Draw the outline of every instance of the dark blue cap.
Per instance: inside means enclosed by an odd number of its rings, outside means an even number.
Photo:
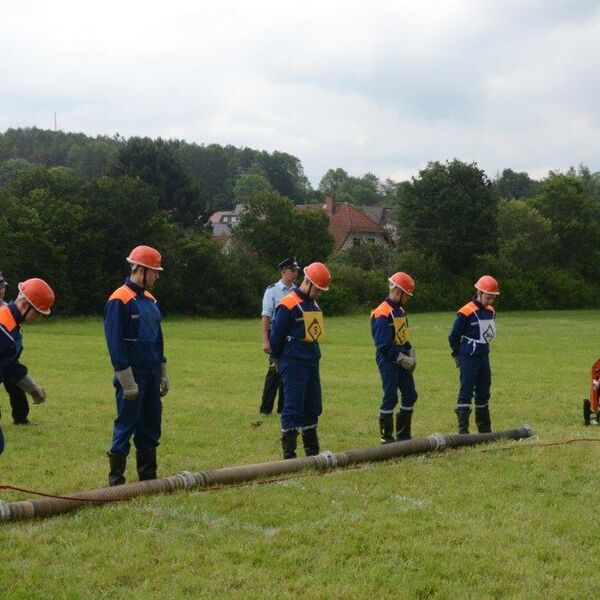
[[[293,258],[287,258],[282,261],[277,265],[279,270],[292,269],[299,270],[300,268],[297,262],[295,257],[291,257]]]

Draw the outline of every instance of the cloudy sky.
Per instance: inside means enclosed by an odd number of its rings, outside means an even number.
[[[372,172],[381,178],[404,179],[416,174],[430,160],[460,159],[477,162],[492,178],[506,166],[541,178],[551,169],[563,169],[582,163],[600,172],[600,2],[584,0],[384,0],[373,2],[342,0],[271,1],[134,0],[72,1],[0,0],[0,131],[13,127],[53,128],[56,110],[59,129],[93,134],[178,138],[201,144],[217,143],[288,152],[298,157],[314,186],[328,168],[342,167],[354,176]]]

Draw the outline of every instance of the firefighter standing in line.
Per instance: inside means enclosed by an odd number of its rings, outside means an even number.
[[[383,397],[380,408],[379,423],[382,443],[394,442],[394,423],[393,412],[398,403],[398,388],[401,393],[400,409],[396,415],[396,440],[411,440],[411,424],[414,406],[418,397],[415,387],[413,373],[416,367],[415,352],[411,345],[407,319],[404,306],[413,295],[415,284],[411,276],[403,272],[397,272],[388,278],[389,286],[389,295],[371,314],[371,330],[376,350],[376,361],[382,381]]]
[[[475,395],[475,419],[479,434],[491,432],[491,423],[489,407],[491,380],[491,373],[489,361],[489,345],[496,335],[495,311],[492,305],[499,294],[498,282],[492,276],[484,275],[475,283],[476,295],[459,310],[449,337],[452,357],[460,371],[460,387],[456,410],[458,422],[458,433],[468,435],[472,396]]]
[[[269,340],[269,334],[275,310],[281,299],[296,287],[295,282],[300,267],[295,258],[288,258],[277,264],[282,276],[280,280],[266,288],[263,299],[261,318],[262,350],[269,355],[269,363],[264,385],[261,404],[259,411],[261,417],[265,417],[272,413],[274,402],[278,392],[277,412],[281,414],[283,403],[283,393],[281,385],[281,377],[271,356],[271,350]]]
[[[114,422],[112,444],[108,454],[110,466],[109,485],[113,486],[125,483],[124,473],[132,435],[136,449],[137,472],[140,481],[157,478],[156,448],[159,444],[161,431],[162,402],[160,398],[168,393],[169,386],[161,325],[161,314],[155,299],[147,289],[153,286],[162,270],[160,252],[148,246],[138,246],[132,250],[126,261],[131,265],[131,276],[110,297],[105,307],[104,320],[105,336],[115,375],[113,382],[116,389],[117,417]]]
[[[3,382],[4,386],[9,397],[13,421],[15,425],[29,425],[28,416],[30,409],[25,392],[19,387],[7,376]],[[5,278],[4,273],[0,271],[0,307],[7,305],[4,299],[8,283]]]
[[[284,459],[295,458],[298,432],[302,432],[303,445],[307,456],[319,454],[320,449],[317,431],[318,419],[322,411],[322,398],[319,371],[320,350],[319,341],[324,336],[323,313],[316,301],[323,291],[328,291],[332,276],[325,264],[316,261],[303,269],[304,278],[299,288],[291,292],[280,301],[276,311],[269,338],[272,355],[278,365],[281,375],[284,394],[284,402],[281,418],[281,441]]]
[[[37,321],[41,316],[50,314],[55,299],[54,292],[43,279],[33,278],[18,284],[19,293],[16,300],[8,303],[0,307],[0,380],[10,379],[22,390],[30,394],[34,403],[38,404],[46,401],[46,391],[28,375],[28,369],[18,361],[24,346],[23,345],[20,324]],[[4,437],[0,427],[0,455],[4,449]]]

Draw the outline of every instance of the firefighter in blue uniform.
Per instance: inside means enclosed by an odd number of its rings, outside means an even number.
[[[388,278],[389,286],[389,295],[371,314],[371,330],[376,350],[376,362],[379,369],[382,382],[383,394],[379,415],[379,426],[382,444],[394,441],[394,421],[393,412],[398,403],[398,388],[401,393],[400,409],[396,415],[396,440],[411,440],[411,424],[414,406],[418,396],[415,386],[413,375],[416,365],[415,351],[411,345],[407,319],[404,306],[413,295],[415,284],[411,276],[403,272],[397,272]]]
[[[6,391],[9,397],[13,421],[15,425],[30,425],[28,417],[30,409],[25,392],[10,378],[6,377],[3,382]],[[0,272],[0,307],[6,306],[5,297],[6,289],[8,284],[3,272]]]
[[[280,280],[266,288],[263,299],[261,318],[262,350],[269,355],[268,371],[265,378],[261,404],[259,411],[261,418],[271,414],[278,391],[277,413],[281,413],[283,405],[283,394],[280,374],[272,357],[269,340],[269,334],[275,310],[281,299],[296,287],[295,282],[300,267],[295,258],[288,258],[278,264],[281,276]]]
[[[456,410],[458,422],[458,433],[468,435],[473,393],[475,397],[475,419],[479,434],[491,432],[491,421],[489,407],[491,380],[491,373],[489,359],[489,345],[496,335],[495,311],[492,305],[499,294],[498,282],[492,276],[484,275],[475,283],[476,295],[458,311],[449,339],[451,354],[460,373],[460,387]]]
[[[317,301],[322,292],[328,290],[331,280],[331,275],[328,269],[323,263],[315,262],[304,268],[304,278],[299,288],[291,292],[281,300],[277,307],[269,338],[272,355],[281,373],[284,396],[284,402],[281,418],[281,441],[284,459],[296,458],[297,435],[301,430],[304,449],[307,456],[317,455],[320,451],[317,430],[318,420],[322,410],[322,400],[319,370],[320,351],[319,342],[323,337],[324,331],[323,315]]]
[[[161,325],[161,314],[155,299],[147,289],[153,286],[162,270],[160,252],[147,246],[138,246],[132,250],[127,260],[131,267],[130,277],[110,297],[105,307],[104,320],[105,336],[115,376],[113,382],[116,389],[117,417],[114,422],[112,444],[108,453],[110,466],[109,486],[125,484],[124,474],[132,435],[136,449],[137,472],[140,481],[156,478],[157,466],[156,451],[161,435],[162,397],[168,393],[169,386]]]
[[[19,293],[15,302],[10,302],[0,307],[0,380],[12,380],[22,390],[30,394],[34,403],[38,404],[46,401],[46,391],[29,376],[27,367],[21,364],[19,360],[23,347],[21,329],[21,323],[37,321],[41,316],[50,314],[55,298],[54,293],[50,286],[42,279],[34,278],[18,284]],[[0,427],[0,455],[4,449],[4,437]]]

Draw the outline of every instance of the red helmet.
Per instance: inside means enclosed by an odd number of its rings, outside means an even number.
[[[131,264],[146,267],[156,271],[162,271],[161,262],[162,258],[160,253],[152,247],[142,245],[134,248],[126,260]]]
[[[498,295],[500,294],[498,282],[492,276],[488,275],[484,275],[478,279],[479,280],[475,283],[475,287],[478,291],[493,295]]]
[[[319,289],[326,292],[329,288],[329,285],[331,281],[331,274],[326,265],[320,262],[313,262],[303,269],[304,275]]]
[[[401,290],[407,294],[412,297],[414,292],[415,286],[415,282],[411,276],[404,272],[397,272],[387,279],[393,287],[397,287]]]
[[[35,310],[45,315],[50,314],[52,306],[54,305],[55,297],[53,290],[44,280],[37,278],[32,278],[18,284],[18,289],[20,293]]]

